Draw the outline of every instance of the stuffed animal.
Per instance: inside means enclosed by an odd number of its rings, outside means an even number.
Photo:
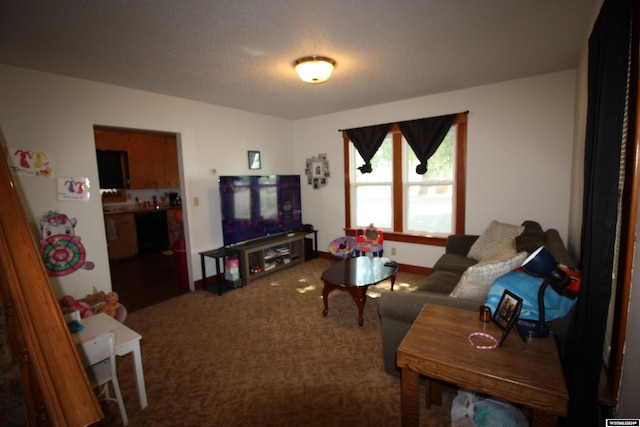
[[[91,317],[93,313],[90,308],[89,305],[83,302],[75,300],[75,298],[69,295],[66,295],[61,298],[60,303],[64,314],[70,313],[75,311],[79,311],[82,318]]]
[[[105,296],[106,303],[98,309],[99,313],[105,313],[112,317],[116,317],[117,310],[120,306],[119,300],[119,296],[117,292],[110,292]]]
[[[93,312],[99,312],[99,308],[105,304],[106,295],[104,291],[98,291],[94,289],[94,294],[88,294],[84,299],[89,305]]]

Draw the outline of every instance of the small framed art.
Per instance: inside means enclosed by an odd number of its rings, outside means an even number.
[[[261,169],[261,162],[260,151],[248,151],[248,161],[249,169],[252,170]]]
[[[498,346],[501,346],[510,331],[514,326],[517,321],[522,307],[523,299],[508,290],[505,290],[502,296],[492,319],[495,324],[501,329],[503,330],[503,334],[499,342]]]

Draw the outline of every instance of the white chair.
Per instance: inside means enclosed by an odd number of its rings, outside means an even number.
[[[78,344],[78,352],[89,378],[91,384],[93,388],[102,387],[102,391],[97,394],[98,399],[102,400],[117,401],[123,423],[126,427],[128,421],[124,404],[120,390],[116,371],[115,348],[115,333],[112,331],[90,339]],[[109,380],[112,382],[116,398],[110,397],[108,385]]]

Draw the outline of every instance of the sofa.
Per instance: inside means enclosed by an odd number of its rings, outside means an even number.
[[[510,226],[512,237],[499,234],[490,242],[487,257],[479,259],[469,256],[475,250],[480,238],[487,237],[493,226],[508,226],[493,220],[482,235],[451,235],[446,239],[445,252],[434,265],[430,273],[415,291],[384,291],[379,300],[378,309],[381,320],[384,364],[386,373],[399,377],[400,371],[396,366],[396,352],[398,347],[422,309],[427,304],[436,304],[474,311],[478,311],[479,306],[483,305],[493,281],[502,275],[520,266],[523,260],[540,246],[545,246],[554,256],[559,263],[572,268],[576,266],[556,229],[543,230],[540,224],[534,221],[525,221],[519,226]],[[564,350],[564,342],[573,310],[567,316],[549,322],[552,331],[558,341],[561,358]],[[472,270],[486,269],[485,265],[494,270],[480,278],[471,274]],[[467,290],[461,289],[462,284],[466,286]],[[494,266],[498,266],[503,269],[499,271]]]

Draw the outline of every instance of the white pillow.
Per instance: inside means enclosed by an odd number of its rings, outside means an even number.
[[[488,226],[484,232],[474,243],[471,247],[467,255],[467,257],[480,261],[488,254],[491,249],[505,240],[510,239],[514,239],[524,231],[525,227],[507,224],[493,220]]]
[[[528,254],[525,252],[521,252],[505,260],[489,262],[479,263],[468,268],[463,274],[458,283],[449,296],[452,297],[472,300],[480,302],[484,302],[493,283],[497,278],[519,267],[526,258]]]

